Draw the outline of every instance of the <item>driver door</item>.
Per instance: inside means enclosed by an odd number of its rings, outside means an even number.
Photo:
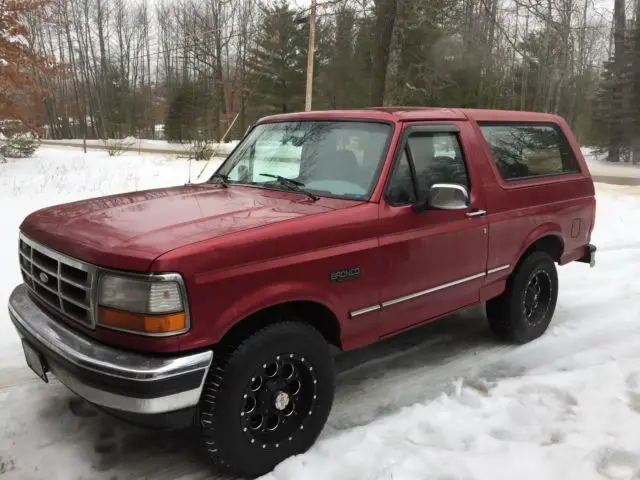
[[[381,287],[382,313],[380,330],[391,333],[448,313],[479,301],[481,288],[485,278],[488,250],[488,234],[483,193],[480,185],[474,183],[473,170],[467,161],[464,146],[458,131],[465,125],[451,124],[442,125],[424,124],[405,127],[404,139],[398,150],[384,197],[380,204],[380,254],[383,283]],[[420,211],[413,206],[427,197],[431,186],[437,183],[457,184],[467,190],[470,199],[457,210],[441,210],[430,208]]]

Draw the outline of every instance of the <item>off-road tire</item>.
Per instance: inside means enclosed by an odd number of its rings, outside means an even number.
[[[332,405],[334,396],[334,378],[333,361],[328,343],[318,331],[309,325],[295,321],[284,321],[260,329],[236,345],[226,345],[215,351],[214,360],[204,387],[199,407],[199,419],[206,450],[218,469],[233,474],[251,478],[267,473],[287,457],[304,452],[311,447],[324,427]],[[296,362],[306,379],[304,384],[312,385],[313,397],[300,427],[291,421],[281,433],[287,436],[280,441],[263,442],[253,437],[251,429],[246,433],[247,423],[245,394],[252,395],[253,379],[270,361],[277,362]],[[266,385],[259,394],[269,395]],[[301,416],[290,417],[298,422]],[[266,375],[264,381],[273,383]],[[287,433],[292,427],[296,431]],[[272,435],[270,431],[262,435]]]
[[[553,260],[546,252],[534,251],[521,261],[509,278],[504,292],[499,296],[488,301],[486,305],[486,312],[490,327],[497,336],[503,340],[521,344],[529,342],[541,336],[546,330],[553,316],[557,302],[558,288],[558,279],[556,267]],[[534,323],[528,320],[524,304],[528,294],[528,289],[533,279],[540,277],[543,283],[548,282],[549,286],[548,299],[546,309],[540,313],[538,321]]]

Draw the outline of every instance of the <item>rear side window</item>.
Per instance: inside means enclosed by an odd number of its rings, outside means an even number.
[[[490,124],[484,123],[479,126],[488,145],[494,161],[503,179],[512,180],[576,173],[580,172],[579,166],[566,138],[558,126],[550,124],[534,124],[494,123]]]

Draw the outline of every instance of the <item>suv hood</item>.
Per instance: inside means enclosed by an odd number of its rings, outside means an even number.
[[[326,198],[313,202],[303,195],[294,193],[236,186],[225,188],[215,185],[189,185],[178,187],[135,192],[92,199],[50,207],[34,212],[25,219],[20,228],[26,236],[60,252],[100,266],[135,271],[146,271],[157,257],[171,250],[190,244],[227,234],[286,220],[357,205],[357,201]]]

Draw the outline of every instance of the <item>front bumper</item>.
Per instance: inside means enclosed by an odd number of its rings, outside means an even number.
[[[99,343],[71,329],[42,310],[29,295],[27,287],[23,284],[15,288],[9,299],[9,316],[22,339],[42,356],[45,370],[50,372],[72,391],[89,402],[115,411],[139,415],[152,415],[169,413],[194,407],[199,401],[202,390],[213,356],[211,350],[176,356],[155,356],[126,351]]]

